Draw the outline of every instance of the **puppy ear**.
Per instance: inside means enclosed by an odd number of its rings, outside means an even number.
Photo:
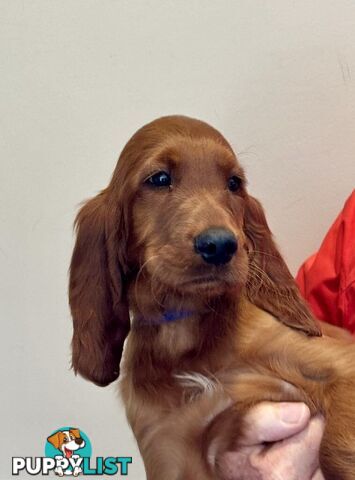
[[[252,303],[270,313],[288,326],[302,331],[309,335],[321,336],[321,330],[302,297],[292,276],[273,240],[262,206],[255,198],[248,196],[246,200],[246,205],[244,217],[244,229],[249,241],[249,274],[247,284],[247,296]]]
[[[70,434],[71,432],[74,436],[74,437],[78,438],[82,437],[80,435],[80,430],[78,429],[70,429]]]
[[[60,433],[62,432],[57,432],[47,438],[47,441],[53,445],[56,449],[58,449],[60,444]]]
[[[116,205],[109,203],[108,194],[104,191],[86,203],[80,211],[75,222],[76,226],[77,237],[70,268],[69,299],[73,321],[74,330],[72,344],[72,364],[75,372],[98,385],[105,386],[115,380],[119,375],[119,367],[124,341],[129,331],[129,318],[128,307],[124,299],[123,284],[123,275],[121,262],[125,255],[125,237],[122,217]]]

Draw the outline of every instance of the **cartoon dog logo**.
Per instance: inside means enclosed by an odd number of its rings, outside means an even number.
[[[80,430],[75,428],[72,428],[68,430],[60,430],[56,432],[46,439],[46,440],[62,453],[59,455],[55,456],[56,461],[64,458],[69,460],[70,464],[73,464],[74,462],[70,460],[75,460],[81,457],[76,451],[85,447],[85,440],[81,437]],[[55,469],[55,473],[60,476],[66,475],[70,475],[77,476],[82,472],[82,468],[79,466],[74,466],[74,469],[68,468],[64,469],[64,468],[60,466]]]

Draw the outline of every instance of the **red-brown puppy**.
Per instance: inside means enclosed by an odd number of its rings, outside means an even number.
[[[75,371],[99,385],[107,385],[118,377],[123,344],[128,333],[122,370],[121,388],[128,418],[137,439],[149,480],[200,480],[219,478],[218,460],[221,454],[236,447],[243,432],[243,415],[249,407],[263,400],[307,402],[313,414],[320,411],[327,419],[320,455],[322,471],[327,479],[355,479],[355,348],[346,342],[321,336],[319,327],[301,298],[290,274],[274,243],[260,204],[247,193],[244,173],[228,143],[219,132],[204,122],[181,116],[160,118],[140,129],[125,146],[108,187],[84,205],[77,218],[77,239],[71,264],[70,301],[74,323],[73,364]]]

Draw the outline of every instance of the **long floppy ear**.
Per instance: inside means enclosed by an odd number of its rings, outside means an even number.
[[[246,200],[246,205],[244,217],[244,229],[249,241],[249,275],[247,285],[247,294],[250,301],[259,307],[270,313],[286,325],[304,332],[308,335],[321,336],[321,330],[302,297],[292,276],[273,240],[272,234],[268,226],[262,206],[255,198],[248,196]]]
[[[75,373],[79,373],[85,378],[101,386],[106,386],[119,376],[119,367],[124,341],[129,331],[129,318],[128,307],[124,299],[122,279],[123,273],[119,259],[124,258],[125,250],[124,228],[120,222],[121,215],[117,210],[116,206],[109,204],[106,190],[84,204],[77,217],[76,222],[77,238],[70,266],[69,301],[73,318],[72,363]]]
[[[47,441],[50,443],[57,449],[59,448],[61,441],[60,437],[62,434],[61,432],[57,432],[47,438]]]

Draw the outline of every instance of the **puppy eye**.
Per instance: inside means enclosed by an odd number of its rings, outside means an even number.
[[[149,185],[156,187],[166,187],[170,186],[172,182],[170,176],[167,172],[163,171],[160,171],[149,177],[146,181]]]
[[[230,191],[235,192],[239,190],[242,184],[242,179],[239,177],[235,175],[231,177],[230,177],[228,181],[228,188]]]
[[[67,438],[64,438],[63,441],[63,443],[67,443],[68,442]]]

